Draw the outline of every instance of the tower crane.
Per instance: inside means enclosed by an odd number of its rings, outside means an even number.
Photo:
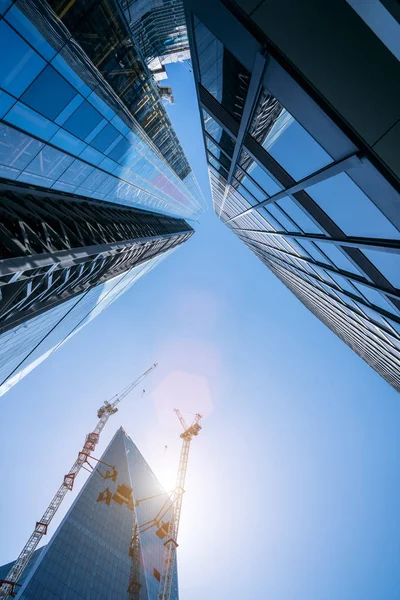
[[[97,415],[99,420],[95,428],[91,433],[87,434],[85,442],[78,456],[69,472],[65,475],[62,483],[40,520],[37,522],[34,530],[17,559],[8,573],[6,579],[0,581],[0,599],[4,600],[11,596],[15,598],[16,590],[16,586],[19,586],[18,581],[28,564],[34,552],[42,538],[46,534],[49,525],[61,504],[68,491],[72,490],[76,477],[81,469],[85,467],[85,463],[89,464],[88,460],[99,441],[99,437],[110,416],[116,413],[118,404],[148,375],[156,368],[157,363],[155,363],[137,379],[112,398],[110,402],[105,401],[98,411]]]
[[[180,436],[182,439],[182,446],[175,489],[171,496],[171,517],[168,529],[168,538],[164,545],[163,569],[160,579],[160,583],[158,595],[158,600],[170,600],[172,581],[176,557],[177,540],[186,475],[190,445],[192,438],[198,435],[201,429],[200,421],[201,419],[201,414],[196,414],[193,423],[188,427],[178,409],[174,409],[182,425],[184,431]]]
[[[163,566],[158,594],[158,600],[170,600],[172,581],[176,557],[177,539],[187,467],[190,444],[193,437],[198,435],[201,428],[200,421],[202,417],[197,413],[193,422],[188,428],[178,408],[174,409],[185,431],[180,436],[183,440],[175,489],[171,492],[155,517],[139,526],[134,512],[133,533],[129,551],[131,562],[130,582],[128,589],[128,600],[140,600],[140,591],[141,587],[140,580],[140,535],[152,528],[156,527],[156,535],[161,539],[167,536],[167,540],[164,544]],[[149,497],[133,501],[136,508],[143,502],[165,495],[165,491]],[[171,515],[170,522],[165,524],[162,520],[169,511]]]

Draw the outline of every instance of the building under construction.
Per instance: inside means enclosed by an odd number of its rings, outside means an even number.
[[[187,426],[179,410],[174,409],[184,430],[181,434],[182,444],[175,489],[169,493],[164,490],[140,452],[121,426],[99,460],[92,455],[102,431],[109,418],[118,411],[117,406],[158,364],[154,364],[135,381],[114,397],[111,402],[104,402],[98,412],[99,420],[94,430],[88,435],[70,471],[64,476],[62,484],[52,499],[15,562],[0,567],[0,599],[15,598],[22,600],[48,600],[58,598],[78,600],[126,599],[131,600],[178,600],[177,564],[176,559],[178,533],[190,445],[192,440],[201,430],[201,415],[197,413],[192,424]],[[82,468],[91,471],[91,475],[82,489],[47,546],[37,548],[67,493],[73,489],[76,478]]]
[[[172,509],[169,495],[165,493],[149,466],[133,442],[123,430],[119,428],[101,459],[50,541],[40,553],[32,568],[28,565],[20,590],[16,593],[19,600],[45,600],[49,598],[61,598],[89,600],[116,598],[131,600],[157,600],[163,566],[164,544],[167,538]],[[178,600],[177,568],[174,563],[170,600]],[[135,524],[138,532],[139,555],[135,557],[134,536]],[[163,506],[168,510],[164,515]]]

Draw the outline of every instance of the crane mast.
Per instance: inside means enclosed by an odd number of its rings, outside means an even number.
[[[177,540],[178,534],[181,511],[188,461],[191,440],[195,436],[197,436],[201,429],[200,421],[202,416],[197,413],[191,427],[187,426],[179,410],[174,409],[185,431],[181,434],[182,442],[182,446],[175,489],[171,497],[172,512],[168,530],[168,538],[164,545],[163,570],[161,576],[158,596],[158,600],[170,600],[172,581],[176,557]]]
[[[21,576],[28,564],[33,553],[44,535],[46,535],[48,527],[61,504],[68,491],[72,490],[76,476],[85,464],[98,443],[100,435],[110,416],[116,413],[118,404],[148,375],[153,371],[157,364],[155,363],[137,379],[129,385],[112,399],[112,402],[105,401],[97,413],[99,420],[93,431],[86,436],[86,440],[73,465],[69,472],[65,475],[63,481],[40,520],[36,524],[35,528],[17,559],[8,573],[6,579],[0,581],[0,600],[6,600],[9,596],[15,597],[16,590],[15,589]]]
[[[141,587],[140,580],[140,541],[138,524],[134,516],[133,534],[129,550],[129,556],[131,557],[130,578],[130,583],[128,589],[128,600],[140,600],[140,591]]]

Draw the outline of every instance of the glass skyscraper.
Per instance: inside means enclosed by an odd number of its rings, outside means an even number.
[[[184,0],[193,69],[195,77],[215,213],[298,298],[309,309],[395,388],[400,391],[400,226],[399,98],[400,66],[390,40],[378,38],[348,2],[323,3],[313,0],[263,0]],[[400,32],[393,6],[393,26]]]
[[[101,458],[104,464],[99,463],[96,467],[48,544],[34,556],[25,572],[22,584],[17,594],[19,600],[47,600],[51,598],[65,598],[69,600],[133,599],[146,600],[157,600],[165,544],[169,510],[160,523],[156,518],[165,503],[169,506],[168,497],[138,449],[121,428],[115,435]],[[177,568],[175,563],[171,600],[178,600]],[[136,525],[139,532],[139,545],[132,543]],[[7,565],[0,570],[1,575],[5,574]],[[139,589],[139,595],[135,596],[135,589]]]
[[[201,193],[168,118],[152,77],[135,44],[119,3],[79,0],[66,6],[61,2],[38,0],[5,0],[0,5],[0,184],[0,207],[2,224],[0,248],[0,394],[4,392],[180,244],[194,232],[184,219],[196,219],[205,207]]]
[[[182,0],[135,0],[120,0],[135,37],[146,60],[151,68],[157,58],[162,65],[179,60],[188,60],[190,56],[184,9]]]

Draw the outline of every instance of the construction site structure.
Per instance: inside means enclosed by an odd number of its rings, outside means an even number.
[[[171,517],[169,523],[167,540],[164,545],[163,569],[160,579],[160,583],[158,596],[158,600],[170,600],[173,574],[176,557],[177,541],[184,489],[187,470],[190,445],[193,437],[197,436],[201,429],[200,421],[202,416],[197,413],[192,424],[188,428],[179,410],[174,409],[183,427],[184,431],[180,436],[183,440],[175,489],[172,494],[171,499]]]
[[[155,363],[137,379],[118,394],[112,398],[110,402],[105,401],[97,413],[99,420],[93,431],[86,436],[85,442],[69,472],[64,477],[63,482],[51,501],[40,520],[36,524],[35,528],[17,559],[4,580],[0,580],[0,599],[5,600],[10,597],[15,597],[19,579],[26,568],[32,556],[43,536],[47,534],[48,527],[67,493],[73,489],[74,483],[79,472],[83,467],[90,471],[93,467],[89,462],[89,458],[96,459],[91,455],[99,440],[100,435],[110,416],[116,413],[118,404],[146,377],[156,368],[157,363]]]
[[[155,534],[161,539],[168,538],[164,543],[163,565],[162,572],[159,576],[160,583],[158,593],[157,600],[170,600],[176,556],[177,541],[181,511],[188,461],[190,445],[192,438],[197,435],[202,428],[200,424],[201,414],[196,414],[193,423],[188,427],[178,409],[174,409],[185,431],[180,436],[183,440],[175,489],[168,493],[167,498],[155,516],[148,521],[138,525],[135,509],[133,512],[133,533],[129,551],[131,562],[130,582],[128,589],[128,600],[140,600],[141,581],[140,572],[140,535],[152,528],[156,528]],[[164,496],[166,492],[138,500],[134,499],[135,508],[142,503],[160,496]],[[169,512],[170,520],[166,522],[162,521]]]

